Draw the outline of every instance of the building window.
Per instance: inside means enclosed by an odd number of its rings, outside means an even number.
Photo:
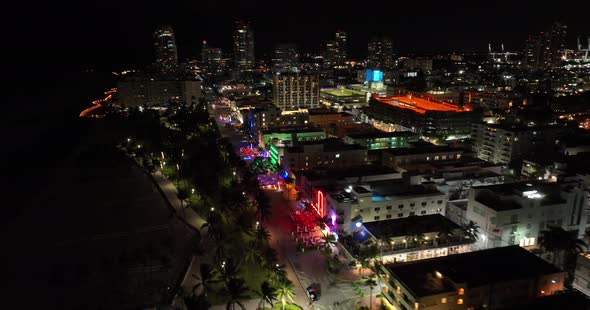
[[[388,219],[390,219],[392,217],[391,214],[387,214],[386,217]]]
[[[374,212],[379,212],[380,210],[379,206],[378,208],[377,206],[374,210],[376,211]]]
[[[415,214],[415,212],[410,212],[409,216],[414,216]]]
[[[392,206],[387,206],[386,208],[387,210],[391,210],[392,208]]]
[[[422,215],[426,214],[426,211],[424,210],[419,213]]]
[[[439,160],[440,157],[438,155],[434,157],[435,162],[436,161]]]
[[[463,305],[463,300],[464,299],[460,298],[457,300],[457,304],[461,305],[462,303]]]
[[[444,304],[448,303],[447,302],[447,298],[445,297],[441,299],[441,303]]]
[[[427,202],[422,202],[421,204],[423,207],[427,205]]]
[[[404,205],[402,204],[401,203],[398,207],[399,209],[403,209]]]
[[[464,288],[459,288],[458,291],[458,295],[464,295]]]
[[[380,218],[380,216],[376,216],[375,215],[374,220],[379,220]]]
[[[340,158],[340,154],[338,152],[336,155],[335,153],[335,158]]]
[[[439,204],[439,205],[443,203],[443,200],[439,200],[438,199],[437,204]]]
[[[404,215],[404,213],[398,213],[398,217],[403,217]]]
[[[415,207],[415,203],[410,203],[410,207]]]

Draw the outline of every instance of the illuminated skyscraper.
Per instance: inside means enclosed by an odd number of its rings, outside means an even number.
[[[208,45],[207,41],[203,41],[203,44],[201,52],[201,64],[203,71],[209,74],[213,74],[213,75],[221,73],[223,69],[223,63],[222,50],[219,48],[215,48]]]
[[[387,70],[392,69],[394,65],[393,52],[393,44],[390,38],[385,37],[381,38],[373,37],[368,45],[368,68],[374,69]]]
[[[327,68],[341,67],[344,66],[347,58],[347,34],[342,31],[337,31],[335,36],[335,40],[331,40],[326,43],[324,51],[324,67]]]
[[[172,27],[168,25],[164,25],[159,27],[154,34],[154,43],[156,55],[156,64],[159,69],[164,72],[170,72],[175,70],[178,66],[178,61],[177,48],[175,40],[174,33]]]
[[[538,35],[530,35],[525,45],[525,65],[530,68],[534,69],[555,68],[559,66],[561,62],[561,58],[565,48],[565,41],[567,33],[567,26],[560,23],[554,23],[550,31],[548,32],[542,32]]]
[[[341,30],[337,31],[335,37],[336,37],[337,53],[337,61],[336,65],[339,66],[344,66],[347,59],[347,33]]]
[[[234,53],[235,67],[237,71],[241,72],[248,71],[253,71],[255,64],[254,41],[254,32],[251,23],[247,21],[237,21],[235,30],[234,35]]]
[[[302,109],[311,109],[320,107],[319,98],[319,75],[303,74],[275,74],[273,80],[273,103],[283,111],[292,111]]]

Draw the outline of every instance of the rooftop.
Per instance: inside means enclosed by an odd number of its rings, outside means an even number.
[[[325,169],[319,168],[312,170],[306,170],[300,173],[301,176],[305,176],[307,179],[312,181],[317,180],[329,178],[335,180],[354,177],[361,177],[377,175],[381,175],[399,173],[399,171],[393,168],[384,166],[376,165],[363,165],[361,166],[355,166],[343,168],[327,168]]]
[[[414,96],[410,94],[405,96],[382,97],[376,98],[379,102],[398,108],[411,110],[415,112],[420,114],[424,114],[428,111],[449,112],[465,112],[470,111],[451,103],[444,102],[440,101],[435,101]]]
[[[352,96],[363,96],[367,95],[363,92],[349,89],[341,88],[339,89],[322,89],[321,92],[326,93],[330,95],[339,97]]]
[[[405,155],[428,154],[446,152],[459,152],[463,153],[465,150],[462,148],[458,148],[446,146],[428,146],[424,147],[404,148],[387,149],[385,153],[398,156]]]
[[[310,141],[302,141],[291,147],[288,147],[284,150],[291,153],[305,152],[304,151],[305,146],[314,145],[323,145],[323,151],[326,152],[351,151],[354,150],[366,150],[366,148],[360,145],[356,144],[347,144],[336,138],[331,138],[327,139]]]
[[[407,236],[411,230],[412,234],[420,233],[423,234],[427,233],[438,232],[447,228],[451,230],[461,229],[461,227],[445,217],[439,214],[430,214],[432,215],[414,216],[389,220],[371,222],[363,223],[364,226],[375,238],[380,239],[384,234],[391,238],[394,237]]]
[[[369,139],[378,138],[399,137],[403,137],[414,136],[418,137],[418,134],[408,131],[400,131],[392,132],[376,131],[378,132],[360,133],[352,133],[347,136],[353,139]]]
[[[407,263],[386,264],[385,267],[415,295],[420,297],[455,291],[454,283],[465,283],[471,288],[493,283],[506,282],[518,279],[533,278],[542,275],[548,275],[561,272],[558,268],[529,252],[519,246],[508,246],[441,257]],[[502,269],[497,267],[500,262],[511,262],[501,264]],[[443,277],[437,277],[437,273]]]
[[[291,127],[282,127],[272,128],[263,131],[263,134],[284,133],[296,133],[317,132],[324,132],[324,130],[318,127],[306,126],[295,126]]]
[[[566,201],[560,197],[561,188],[558,183],[544,183],[538,182],[536,183],[520,182],[508,183],[477,187],[476,200],[477,201],[496,211],[505,211],[523,208],[513,197],[521,197],[531,199],[539,199],[542,205],[547,205],[565,203]]]

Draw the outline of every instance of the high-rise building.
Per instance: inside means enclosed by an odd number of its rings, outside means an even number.
[[[208,45],[207,41],[203,41],[203,44],[201,52],[201,63],[203,71],[208,74],[218,74],[222,72],[223,66],[223,61],[222,50],[219,48],[215,48]]]
[[[567,32],[567,26],[560,23],[554,23],[550,31],[548,32],[542,32],[537,35],[530,35],[525,44],[525,66],[532,69],[554,68],[559,66],[565,47],[565,40]]]
[[[561,62],[562,54],[565,48],[565,41],[567,33],[567,26],[563,24],[557,22],[552,25],[551,31],[547,33],[547,39],[545,57],[545,63],[546,67],[553,68],[558,67]]]
[[[319,98],[319,76],[308,74],[275,74],[273,80],[273,103],[284,111],[293,111],[301,109],[311,109],[320,107]]]
[[[275,47],[273,58],[273,65],[275,70],[279,71],[288,70],[295,67],[298,67],[299,63],[299,50],[296,44],[280,44]]]
[[[337,31],[335,35],[335,40],[331,40],[326,43],[324,50],[324,68],[330,68],[341,67],[345,65],[347,57],[347,52],[346,54],[347,46],[347,36],[346,32],[341,31]]]
[[[249,71],[253,71],[255,64],[254,39],[254,32],[251,23],[247,21],[237,21],[235,30],[234,35],[234,51],[235,69],[240,72]]]
[[[368,45],[368,68],[384,70],[388,70],[393,68],[394,64],[393,53],[393,44],[390,38],[384,37],[381,38],[375,37],[371,39]]]
[[[156,65],[161,71],[166,72],[170,72],[175,70],[178,66],[178,61],[177,48],[174,33],[172,27],[168,25],[164,25],[159,27],[154,33],[154,43],[156,55]]]
[[[337,61],[336,65],[339,66],[344,66],[346,62],[347,58],[347,33],[343,31],[339,30],[340,31],[337,31],[335,35],[337,47]]]

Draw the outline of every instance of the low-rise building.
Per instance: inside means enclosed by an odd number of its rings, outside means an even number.
[[[272,128],[260,131],[258,142],[261,147],[269,148],[271,144],[281,147],[292,145],[297,142],[311,141],[322,140],[326,138],[325,132],[322,128],[307,126],[296,126],[294,127],[290,127]]]
[[[464,154],[464,149],[445,146],[428,146],[426,147],[402,148],[395,148],[385,151],[382,156],[382,163],[384,166],[397,167],[404,164],[424,163],[433,162],[437,162],[456,161],[461,160]]]
[[[354,122],[355,116],[348,113],[331,111],[322,109],[314,109],[309,111],[308,116],[308,121],[312,124],[321,128],[327,129],[337,127],[344,125],[350,125],[356,123]]]
[[[354,90],[341,87],[339,88],[325,88],[320,91],[320,102],[328,107],[357,107],[366,106],[368,101],[367,93],[362,91]]]
[[[326,194],[326,190],[319,190],[325,198],[326,213],[323,214],[332,214],[336,216],[339,231],[345,231],[353,228],[353,224],[408,217],[425,215],[438,213],[444,215],[447,196],[431,186],[413,185],[407,184],[407,180],[383,180],[385,181],[360,182],[331,190]]]
[[[526,247],[537,247],[540,233],[550,227],[555,226],[570,231],[577,231],[580,236],[585,230],[587,218],[586,203],[586,193],[582,188],[556,183],[522,183],[509,183],[471,188],[468,193],[467,220],[476,222],[480,228],[480,237],[478,241],[478,246],[485,248],[497,247],[509,245],[518,245]]]
[[[474,241],[468,238],[464,230],[459,226],[440,214],[431,214],[422,216],[415,216],[403,218],[365,223],[360,229],[353,234],[353,238],[357,238],[364,243],[377,243],[381,257],[383,263],[400,263],[469,252],[470,246]],[[367,233],[370,237],[370,242],[365,241]]]
[[[575,272],[575,277],[573,283],[573,288],[579,291],[590,298],[590,253],[580,253],[577,258]]]
[[[386,264],[382,266],[382,279],[385,284],[383,295],[389,303],[398,309],[414,310],[423,309],[441,310],[492,309],[503,309],[531,303],[542,297],[559,293],[564,289],[565,273],[532,253],[517,246],[511,246],[440,257],[400,264]]]
[[[291,171],[298,170],[303,170],[314,169],[320,167],[343,167],[367,164],[367,150],[362,146],[354,144],[346,144],[338,139],[327,139],[325,140],[300,142],[284,149],[282,161],[287,169]]]
[[[399,148],[408,147],[410,142],[415,142],[419,140],[419,135],[409,131],[393,132],[389,132],[375,131],[377,132],[363,133],[358,133],[350,134],[342,139],[344,142],[352,144],[361,144],[369,150]]]

